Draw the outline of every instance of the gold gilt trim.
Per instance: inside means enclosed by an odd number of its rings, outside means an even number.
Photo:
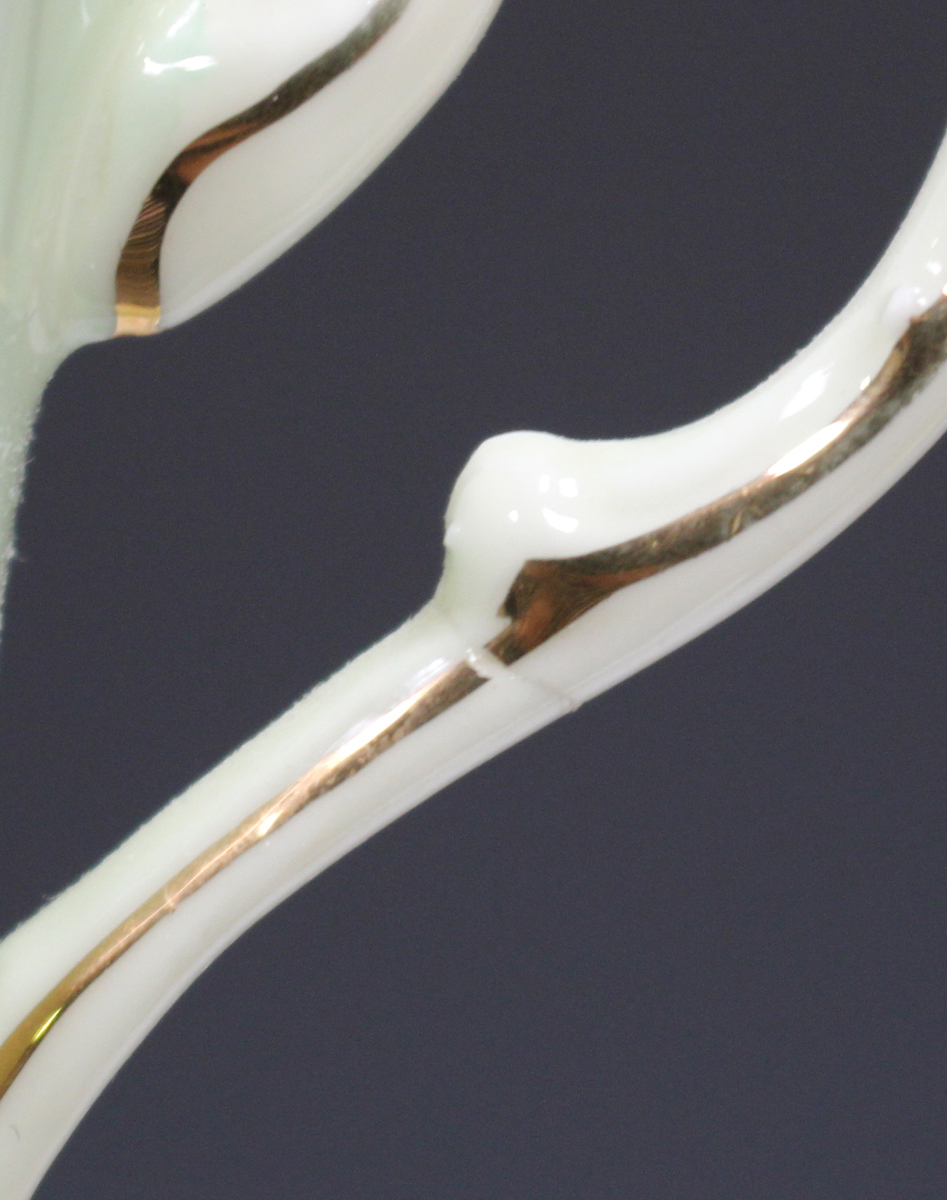
[[[947,299],[941,299],[911,325],[874,380],[839,418],[781,458],[757,479],[684,517],[650,533],[591,554],[563,560],[529,560],[516,577],[503,608],[511,623],[486,649],[506,663],[513,664],[617,591],[721,545],[799,496],[854,455],[907,406],[947,358]],[[452,666],[323,758],[299,781],[257,811],[190,864],[104,940],[38,1004],[0,1048],[0,1099],[67,1008],[145,933],[224,868],[320,798],[376,760],[385,751],[480,688],[487,680],[465,662]]]
[[[89,986],[163,918],[243,854],[269,836],[318,799],[328,793],[400,741],[488,682],[465,662],[446,669],[384,715],[351,735],[340,747],[323,758],[295,784],[264,805],[177,874],[99,944],[34,1008],[0,1048],[0,1100],[58,1020]]]
[[[795,499],[840,466],[878,434],[916,395],[947,357],[947,299],[941,297],[925,314],[913,321],[873,381],[838,418],[783,457],[758,478],[715,501],[653,531],[606,549],[566,560],[529,560],[517,575],[501,611],[512,623],[487,646],[505,664],[512,664],[617,591],[695,557],[726,542]]]
[[[167,227],[178,204],[196,178],[222,154],[296,110],[354,64],[371,49],[403,13],[409,0],[379,0],[362,22],[342,42],[287,79],[269,96],[197,138],[178,154],[153,187],[138,216],[122,252],[116,275],[116,336],[144,336],[156,331],[161,315],[160,284],[160,256]]]

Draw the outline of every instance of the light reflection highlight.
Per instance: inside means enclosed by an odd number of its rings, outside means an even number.
[[[826,367],[815,372],[806,379],[784,408],[782,414],[783,418],[791,417],[804,409],[822,397],[827,389],[830,367]]]
[[[168,63],[157,62],[148,57],[143,59],[143,69],[145,74],[153,76],[159,76],[170,70],[182,70],[188,72],[200,71],[217,65],[217,60],[211,55],[199,55]]]
[[[559,514],[544,506],[542,513],[548,524],[554,529],[560,532],[567,533],[574,533],[577,529],[580,522],[577,518],[569,517]]]
[[[801,466],[840,437],[848,429],[848,422],[839,420],[818,431],[780,459],[766,473],[768,477],[775,478],[785,474]]]

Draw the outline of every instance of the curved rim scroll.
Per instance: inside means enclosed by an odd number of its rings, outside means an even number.
[[[759,477],[710,504],[649,533],[593,553],[569,559],[527,561],[514,580],[503,608],[511,623],[485,647],[487,654],[511,666],[616,592],[724,544],[809,490],[873,440],[917,395],[947,359],[947,298],[942,297],[925,314],[913,321],[871,384],[832,422],[777,461]],[[384,752],[478,690],[491,677],[476,669],[477,655],[450,666],[369,725],[353,730],[340,747],[317,762],[296,784],[269,801],[180,872],[87,955],[26,1017],[0,1048],[0,1095],[1,1099],[42,1041],[76,999],[153,926],[222,870],[305,809],[381,756]]]
[[[198,137],[179,153],[158,179],[142,207],[121,254],[116,275],[116,336],[145,336],[155,332],[161,317],[160,258],[166,230],[175,210],[192,183],[221,155],[296,110],[349,68],[368,52],[403,14],[410,0],[378,0],[363,21],[340,43],[288,78],[264,99]]]
[[[510,624],[487,648],[509,666],[615,592],[693,558],[724,543],[792,501],[835,470],[882,431],[899,412],[906,408],[947,358],[947,298],[942,297],[912,322],[874,379],[837,419],[803,441],[756,479],[685,516],[638,537],[603,550],[568,559],[528,561],[515,578],[500,614],[510,618]]]

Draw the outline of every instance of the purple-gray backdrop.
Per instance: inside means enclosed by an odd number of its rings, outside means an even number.
[[[947,124],[947,9],[931,0],[820,0],[792,6],[765,0],[510,0],[458,85],[392,159],[312,237],[238,295],[171,336],[86,349],[65,365],[49,391],[35,444],[8,607],[0,677],[0,927],[23,918],[223,754],[423,602],[438,576],[441,515],[452,480],[485,436],[525,426],[585,437],[631,436],[693,419],[748,388],[806,342],[852,293],[895,230]],[[851,531],[782,586],[713,633],[446,791],[341,863],[250,933],[191,990],[110,1088],[41,1188],[41,1200],[599,1200],[940,1200],[947,1175],[945,996],[947,446],[939,448]]]

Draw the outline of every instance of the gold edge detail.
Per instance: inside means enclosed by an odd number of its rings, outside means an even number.
[[[314,802],[366,767],[385,751],[481,687],[487,680],[465,662],[449,667],[388,712],[351,735],[340,747],[323,758],[298,781],[260,808],[185,867],[92,950],[31,1012],[0,1047],[0,1100],[54,1025],[83,992],[157,923],[248,850],[263,841]]]
[[[570,559],[528,561],[515,578],[500,614],[510,618],[510,625],[488,644],[488,649],[509,666],[615,592],[713,549],[780,509],[839,467],[887,426],[912,400],[947,358],[947,300],[943,297],[912,322],[874,379],[834,422],[810,437],[751,482],[665,526],[606,549]]]
[[[175,210],[194,180],[221,155],[296,110],[363,57],[401,16],[410,0],[378,0],[363,21],[339,44],[294,74],[263,100],[201,135],[176,156],[155,184],[142,207],[122,251],[116,274],[116,317],[115,336],[145,336],[155,332],[161,317],[160,280],[160,257],[166,231]]]
[[[870,386],[829,426],[784,457],[757,479],[684,517],[647,534],[591,554],[563,560],[532,560],[526,563],[511,586],[504,608],[511,624],[486,647],[508,665],[514,663],[619,590],[718,547],[799,496],[871,441],[915,396],[947,358],[947,299],[942,298],[910,326]],[[400,741],[477,690],[488,681],[465,662],[450,667],[321,760],[294,785],[266,804],[186,867],[96,947],[40,1002],[0,1047],[0,1100],[59,1018],[79,996],[153,926],[233,861]]]

